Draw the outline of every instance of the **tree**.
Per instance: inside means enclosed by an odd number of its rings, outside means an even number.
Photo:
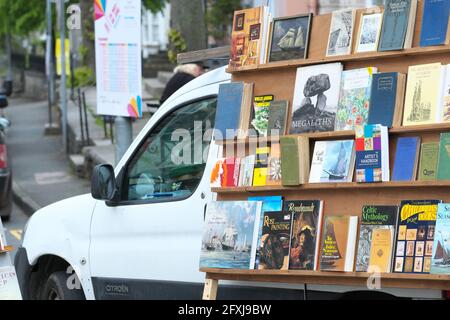
[[[167,2],[171,1],[169,0],[142,0],[143,4],[146,9],[151,11],[153,13],[157,13],[163,10]]]
[[[222,44],[229,43],[229,39],[231,27],[233,19],[233,15],[234,11],[242,9],[241,0],[207,0],[208,10],[206,15],[206,19],[208,28],[209,35],[213,36],[218,43]]]

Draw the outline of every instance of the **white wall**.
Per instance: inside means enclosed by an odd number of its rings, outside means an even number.
[[[162,13],[153,14],[147,10],[143,10],[142,17],[142,41],[143,57],[146,58],[150,55],[158,53],[158,51],[162,50],[166,50],[168,45],[168,35],[170,28],[170,4],[167,4],[165,8]]]

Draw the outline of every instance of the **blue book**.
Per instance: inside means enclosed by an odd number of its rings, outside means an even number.
[[[448,23],[450,8],[450,0],[424,0],[422,23],[420,39],[420,47],[439,45],[445,44],[447,41],[447,35]]]
[[[434,240],[434,244],[432,245],[431,268],[431,274],[450,274],[450,203],[443,203],[438,205],[438,207]]]
[[[406,75],[394,72],[390,72],[388,73],[377,73],[373,74],[373,79],[371,93],[370,106],[368,118],[368,124],[380,124],[389,128],[401,125],[401,113],[403,105]]]
[[[413,1],[409,0],[387,0],[384,7],[385,8],[383,16],[383,20],[379,47],[379,51],[400,50],[404,48],[405,43],[405,39],[407,32],[410,12],[415,14],[415,12],[411,7]]]
[[[240,123],[241,109],[244,93],[244,82],[236,82],[232,83],[220,84],[219,89],[215,122],[215,129],[214,136],[216,140],[221,141],[221,140],[234,139],[236,135],[234,134],[227,136],[227,131],[233,130],[235,131],[240,128]]]
[[[419,154],[420,142],[420,137],[401,137],[398,138],[395,158],[392,181],[414,181],[416,178],[418,158]]]
[[[258,269],[259,265],[259,259],[260,255],[259,248],[260,241],[262,234],[264,214],[266,212],[271,212],[282,211],[283,203],[283,196],[257,196],[255,197],[249,197],[247,201],[261,201],[263,202],[261,210],[261,214],[259,222],[258,235],[258,239],[257,241],[258,247],[256,248],[255,269]]]

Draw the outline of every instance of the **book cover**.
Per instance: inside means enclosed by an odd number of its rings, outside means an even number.
[[[260,259],[258,268],[261,270],[270,269],[287,270],[289,263],[289,252],[291,228],[292,216],[290,212],[279,211],[277,212],[264,212],[262,234],[260,241]]]
[[[418,160],[420,147],[421,137],[399,137],[397,141],[396,151],[393,170],[392,181],[415,181],[417,176]]]
[[[243,82],[220,84],[217,105],[214,135],[215,139],[219,141],[229,138],[229,139],[234,138],[234,135],[227,138],[227,130],[235,130],[239,129],[240,123],[240,115],[243,96],[244,84]]]
[[[356,137],[355,141],[356,149],[356,182],[363,183],[367,183],[389,181],[390,176],[389,165],[389,151],[388,132],[387,127],[379,125],[367,125],[363,126],[357,126],[355,129]]]
[[[435,236],[433,245],[431,267],[430,274],[450,274],[450,204],[439,204],[437,214]]]
[[[242,185],[245,186],[252,186],[253,184],[254,167],[256,160],[256,156],[254,155],[250,155],[244,158],[244,169]]]
[[[354,256],[356,248],[356,239],[358,223],[358,216],[325,216],[322,237],[320,268],[321,271],[337,271],[352,272],[354,268]]]
[[[430,265],[429,261],[432,256],[432,247],[435,235],[435,228],[438,205],[441,201],[437,200],[409,200],[401,202],[400,209],[397,236],[395,255],[394,272],[405,273],[429,273],[428,265]]]
[[[440,45],[448,43],[448,23],[450,8],[450,0],[424,0],[423,10],[422,23],[420,38],[420,46],[423,47],[429,46]]]
[[[438,104],[440,104],[441,85],[442,71],[442,65],[439,63],[434,63],[430,64],[426,64],[413,66],[409,67],[404,109],[403,126],[426,124],[431,124],[437,122],[438,116]],[[441,113],[439,111],[439,118],[441,117]],[[439,105],[439,110],[442,108]]]
[[[0,300],[22,300],[22,296],[18,280],[16,271],[14,266],[8,266],[6,267],[1,267],[0,270]]]
[[[239,174],[240,160],[239,158],[226,158],[225,161],[226,170],[225,171],[225,183],[224,187],[236,187],[238,184]]]
[[[254,96],[254,106],[252,114],[252,118],[251,122],[252,128],[250,135],[255,136],[253,135],[267,136],[268,130],[268,120],[271,103],[274,99],[274,95],[264,95],[260,96]]]
[[[213,201],[208,204],[203,228],[202,245],[200,257],[200,268],[221,268],[244,269],[252,269],[255,262],[257,242],[257,231],[262,204],[262,202],[256,201]]]
[[[331,23],[326,56],[330,56],[345,55],[351,54],[354,27],[356,10],[354,9],[345,9],[343,10],[339,10],[332,12]]]
[[[445,67],[446,71],[445,72],[445,79],[443,85],[443,97],[442,102],[443,106],[442,111],[443,109],[442,117],[442,121],[445,122],[449,122],[450,120],[450,64]]]
[[[298,68],[296,77],[290,128],[290,133],[294,134],[306,132],[310,132],[333,131],[335,118],[338,105],[341,80],[341,75],[343,67],[341,63],[332,63]]]
[[[281,160],[281,155],[280,144],[278,143],[272,143],[271,146],[270,154],[268,160],[268,168],[266,185],[273,186],[281,186],[282,184]]]
[[[387,0],[384,5],[384,10],[383,21],[380,39],[379,51],[402,50],[404,47],[409,21],[409,17],[413,0]]]
[[[370,103],[368,118],[368,124],[380,124],[389,128],[394,126],[397,127],[401,126],[405,87],[406,81],[406,75],[394,72],[390,72],[388,73],[377,73],[373,74]]]
[[[227,184],[227,176],[228,176],[226,163],[225,158],[221,158],[217,160],[212,169],[210,179],[210,187],[213,188],[218,188],[225,187]]]
[[[450,133],[441,133],[440,140],[439,151],[439,155],[437,175],[437,180],[450,180]]]
[[[363,12],[361,16],[358,36],[357,38],[355,52],[357,53],[377,51],[379,44],[380,37],[382,24],[383,20],[383,13],[378,6],[373,8],[370,8]]]
[[[253,186],[265,186],[267,181],[268,167],[268,160],[270,152],[270,147],[261,147],[256,149],[256,158],[254,167],[253,180]]]
[[[267,131],[269,136],[284,135],[287,133],[287,125],[289,110],[289,101],[285,100],[280,101],[275,101],[271,102],[269,109],[268,124],[268,129]]]
[[[309,169],[309,138],[302,136],[280,136],[281,161],[282,185],[289,186],[294,186],[306,183],[308,181]]]
[[[336,131],[347,130],[354,130],[355,126],[367,124],[369,112],[372,83],[372,75],[377,72],[377,68],[371,67],[364,68],[343,71],[342,76],[339,100],[334,130]]]
[[[259,260],[261,249],[260,244],[261,246],[261,241],[263,226],[264,217],[264,213],[269,212],[274,212],[281,211],[283,206],[283,200],[282,196],[258,196],[254,197],[249,197],[247,201],[262,201],[262,207],[259,221],[258,226],[258,232],[256,253],[254,269],[259,269]]]
[[[354,140],[339,140],[337,141],[316,141],[315,144],[313,156],[311,164],[311,170],[309,180],[310,183],[328,183],[351,182],[353,178],[353,174],[355,162],[355,157]]]
[[[439,142],[431,142],[429,143],[423,143],[421,148],[419,170],[419,181],[435,181],[437,178],[437,168],[439,156]]]
[[[264,28],[264,7],[257,7],[235,11],[234,15],[231,38],[230,60],[229,63],[230,67],[234,68],[249,65],[256,65],[260,63],[261,47],[261,42],[265,40],[262,37],[262,32]]]
[[[361,224],[360,229],[356,263],[356,272],[368,272],[372,271],[385,272],[390,272],[392,264],[393,251],[395,244],[395,233],[397,229],[398,210],[398,206],[385,206],[367,205],[362,208]]]
[[[292,231],[290,240],[291,244],[289,262],[289,269],[296,270],[318,270],[318,264],[320,252],[319,251],[321,230],[323,217],[323,201],[319,200],[294,200],[284,202],[283,210],[292,213]]]

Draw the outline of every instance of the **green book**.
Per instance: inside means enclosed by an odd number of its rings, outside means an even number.
[[[288,112],[289,102],[285,100],[280,101],[272,101],[269,109],[268,126],[268,130],[267,132],[270,136],[272,130],[278,130],[280,135],[285,135],[286,131],[286,127]]]
[[[450,133],[442,133],[441,136],[440,140],[439,157],[437,177],[438,180],[450,180]]]
[[[309,158],[309,141],[307,137],[302,137],[298,136],[296,137],[280,137],[281,161],[282,185],[287,186],[295,186],[306,183],[308,180],[310,159]]]
[[[421,147],[420,159],[419,172],[419,181],[432,181],[436,180],[437,174],[437,167],[439,156],[439,142],[432,142],[430,143],[423,143]]]

